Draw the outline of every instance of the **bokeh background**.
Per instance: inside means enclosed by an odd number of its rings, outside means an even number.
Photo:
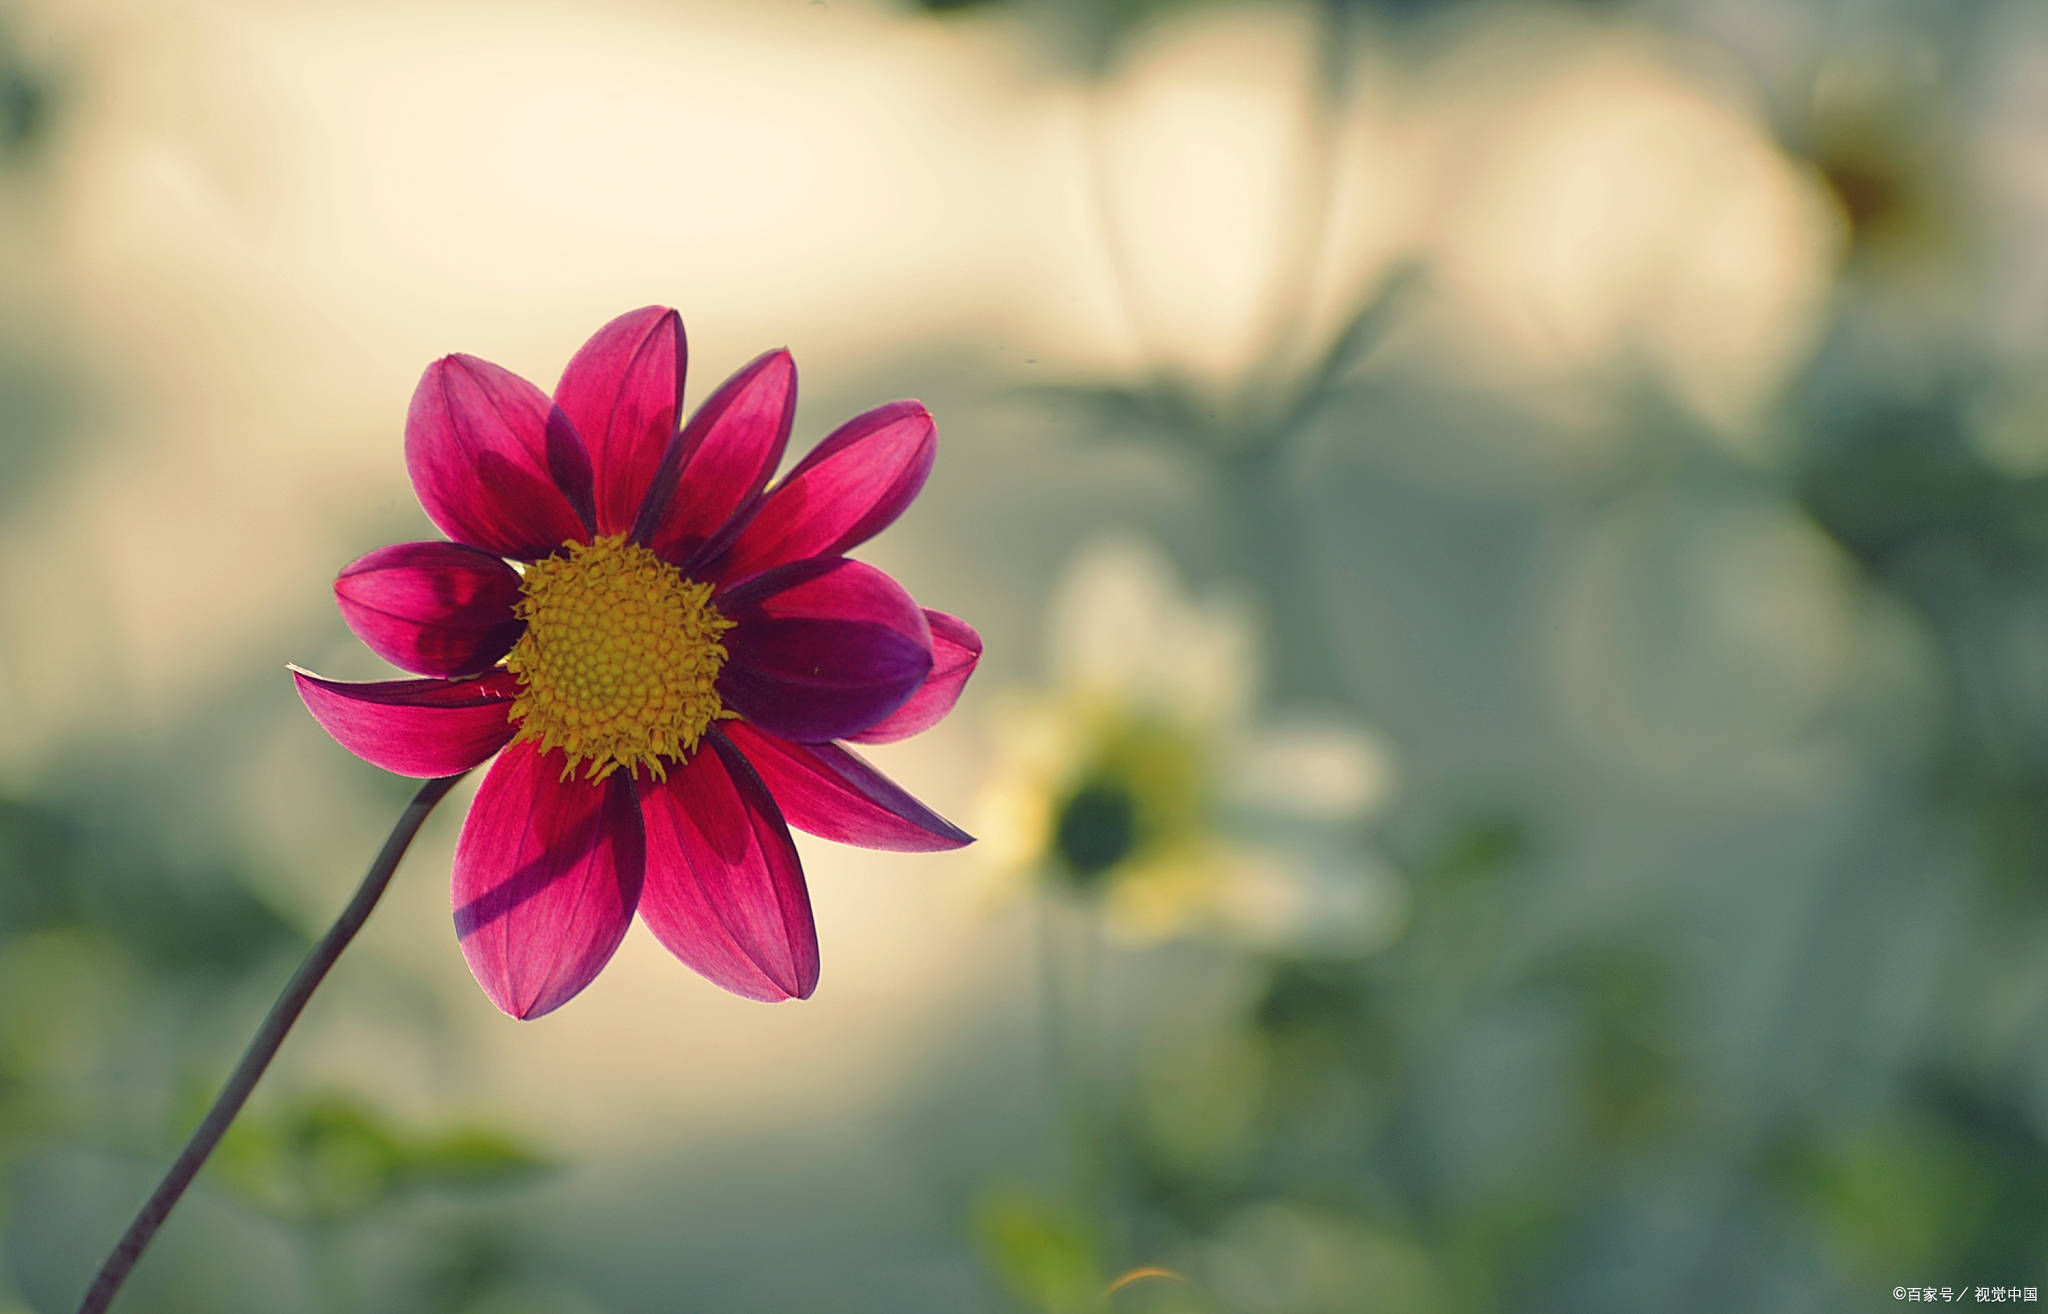
[[[804,373],[794,453],[859,409],[916,395],[939,417],[942,458],[923,499],[865,555],[985,634],[988,656],[950,720],[877,759],[984,843],[913,860],[802,841],[826,962],[815,1000],[768,1009],[717,992],[637,932],[588,992],[538,1024],[505,1020],[471,983],[450,931],[445,879],[466,789],[441,813],[126,1294],[134,1311],[521,1314],[1132,1310],[1210,1314],[1871,1310],[1905,1288],[2048,1286],[2048,10],[2034,0],[1178,3],[1174,0],[258,3],[13,0],[0,16],[0,1311],[68,1310],[304,949],[343,901],[410,788],[347,757],[298,707],[283,664],[376,678],[330,603],[332,573],[368,548],[431,534],[406,485],[399,445],[409,389],[429,359],[463,349],[549,383],[587,332],[630,306],[676,304],[692,335],[692,401],[762,348],[789,345]]]

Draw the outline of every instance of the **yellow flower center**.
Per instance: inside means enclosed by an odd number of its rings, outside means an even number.
[[[714,683],[728,655],[720,636],[733,625],[710,604],[712,585],[686,579],[678,569],[620,534],[566,545],[567,554],[544,559],[526,568],[514,613],[528,624],[504,662],[522,685],[508,715],[521,726],[512,741],[537,741],[543,752],[560,747],[565,754],[564,781],[587,759],[589,779],[601,780],[623,765],[633,774],[644,764],[657,780],[665,777],[664,759],[682,761],[715,720],[734,715],[723,708]]]

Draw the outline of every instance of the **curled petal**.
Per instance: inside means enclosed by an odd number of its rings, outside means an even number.
[[[292,672],[303,702],[322,727],[345,749],[375,766],[407,777],[428,778],[456,774],[473,768],[504,746],[517,729],[507,715],[519,688],[514,676],[501,672],[475,679],[449,680],[427,679],[356,683],[329,680],[295,668]]]
[[[904,852],[924,852],[954,849],[972,842],[973,837],[938,815],[854,753],[837,744],[796,744],[771,736],[743,722],[731,722],[722,729],[760,775],[788,823],[823,838],[867,848]]]
[[[436,541],[393,545],[366,555],[344,569],[334,583],[337,601],[346,623],[366,645],[393,664],[424,675],[446,677],[482,673],[510,650],[524,626],[511,613],[520,596],[520,577],[498,556],[460,544]]]
[[[933,666],[926,680],[910,698],[881,721],[848,738],[854,742],[873,744],[895,742],[931,728],[952,709],[982,654],[982,640],[969,624],[948,614],[928,609],[924,613],[932,635]]]
[[[406,459],[417,496],[431,519],[451,538],[505,557],[537,560],[569,540],[587,540],[592,522],[592,478],[589,457],[569,418],[532,384],[497,366],[469,355],[450,355],[429,366],[415,392],[407,418]]]
[[[752,505],[783,456],[792,423],[796,398],[796,371],[787,350],[765,353],[729,379],[701,405],[665,455],[633,528],[633,538],[668,560],[686,568],[718,545],[721,530]]]
[[[729,742],[715,731],[685,763],[669,771],[666,781],[643,779],[637,788],[647,843],[647,878],[640,905],[641,916],[655,936],[683,962],[719,986],[744,997],[771,1002],[810,996],[818,980],[819,962],[816,933],[800,863],[789,831],[761,779]]]
[[[929,411],[919,402],[899,400],[854,418],[823,440],[776,486],[717,562],[704,572],[708,578],[736,581],[767,568],[812,557],[840,555],[886,528],[911,502],[923,486],[935,460],[937,436]]]
[[[571,360],[555,390],[555,400],[587,445],[593,470],[596,533],[611,534],[629,531],[679,423],[687,356],[686,341],[680,317],[671,309],[654,305],[622,315],[601,328]]]
[[[768,571],[719,596],[717,606],[735,625],[724,637],[729,654],[717,687],[726,705],[774,735],[807,743],[845,738],[873,726],[901,706],[924,683],[932,667],[932,640],[925,616],[908,594],[885,573],[857,561],[838,558],[806,561]]]
[[[616,777],[600,782],[561,779],[560,764],[527,740],[511,747],[485,776],[458,840],[453,870],[452,899],[459,943],[476,980],[497,1007],[514,1018],[529,1019],[548,1013],[582,991],[612,957],[629,926],[640,896],[644,870],[644,843],[630,780]]]

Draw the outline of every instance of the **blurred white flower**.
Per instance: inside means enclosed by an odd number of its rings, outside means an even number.
[[[1424,249],[1447,313],[1437,331],[1466,346],[1469,364],[1504,385],[1610,391],[1618,362],[1646,365],[1714,432],[1750,454],[1762,454],[1768,436],[1754,431],[1791,374],[1808,358],[1824,325],[1840,239],[1826,196],[1811,172],[1779,148],[1761,114],[1690,65],[1684,50],[1601,20],[1506,7],[1469,25],[1465,36],[1431,72],[1421,130],[1440,179],[1438,222]]]
[[[1278,3],[1258,6],[1191,7],[1147,26],[1122,56],[1092,104],[1085,161],[1105,245],[1145,365],[1228,394],[1264,365],[1305,370],[1402,253],[1413,221],[1415,171],[1402,154],[1386,53],[1347,42],[1340,53],[1330,48],[1338,36],[1313,5]],[[1353,87],[1340,97],[1325,82],[1333,59],[1347,67]]]
[[[1037,878],[1100,900],[1110,930],[1129,940],[1149,941],[1217,932],[1275,952],[1368,953],[1397,934],[1405,913],[1403,888],[1388,867],[1360,845],[1359,827],[1390,797],[1395,773],[1385,743],[1340,715],[1270,714],[1258,709],[1260,642],[1248,608],[1235,599],[1187,597],[1170,563],[1146,541],[1120,537],[1084,548],[1057,587],[1049,611],[1050,690],[1008,692],[997,706],[997,763],[980,803],[979,829],[990,857],[1010,883]]]

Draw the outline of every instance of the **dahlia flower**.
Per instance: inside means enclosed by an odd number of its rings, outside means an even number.
[[[635,913],[682,962],[731,992],[763,1001],[810,996],[819,976],[818,942],[791,826],[837,841],[900,852],[951,849],[971,841],[846,746],[897,741],[934,725],[951,707],[981,654],[980,638],[963,620],[921,607],[888,575],[843,554],[890,524],[918,493],[935,459],[936,429],[922,404],[893,402],[844,423],[768,490],[791,431],[797,380],[787,351],[767,352],[732,376],[679,428],[687,347],[678,314],[652,306],[612,320],[574,356],[553,395],[475,356],[450,355],[429,366],[411,402],[404,441],[408,469],[423,509],[451,541],[405,543],[376,550],[342,570],[334,586],[344,621],[378,655],[424,678],[348,684],[293,670],[307,709],[343,747],[382,769],[423,779],[457,775],[492,758],[458,840],[452,880],[456,932],[473,975],[499,1009],[522,1020],[550,1012],[584,989],[616,951]]]

